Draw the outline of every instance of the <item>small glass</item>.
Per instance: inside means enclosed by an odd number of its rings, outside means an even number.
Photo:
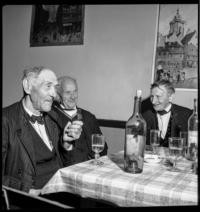
[[[100,166],[104,164],[103,162],[99,160],[100,155],[99,153],[103,151],[105,143],[105,136],[101,134],[94,134],[90,135],[92,136],[92,150],[95,154],[95,158],[96,159],[92,160],[92,164]]]
[[[180,138],[183,138],[183,152],[182,153],[183,157],[187,157],[188,142],[188,132],[186,131],[181,131],[180,134]]]
[[[177,168],[176,163],[177,165],[177,159],[180,157],[182,157],[183,147],[183,138],[177,137],[171,137],[167,140],[169,140],[169,157],[173,164],[172,169],[171,167],[170,171],[181,171]]]
[[[160,130],[152,129],[150,131],[150,143],[152,147],[153,151],[153,154],[158,156],[158,148],[160,145],[160,134],[161,134]]]

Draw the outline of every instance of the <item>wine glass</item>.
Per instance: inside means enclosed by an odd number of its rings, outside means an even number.
[[[150,143],[152,147],[153,151],[153,153],[155,156],[156,158],[156,155],[158,160],[158,148],[160,145],[160,130],[155,129],[151,129],[150,132]]]
[[[92,162],[93,164],[98,165],[103,165],[103,162],[99,160],[100,155],[98,154],[103,151],[105,143],[105,136],[104,136],[101,134],[92,134],[92,150],[95,154],[95,158]]]
[[[172,160],[173,165],[171,169],[169,170],[174,171],[179,171],[179,170],[176,165],[177,163],[177,159],[182,156],[183,148],[183,140],[184,142],[183,138],[177,137],[171,137],[168,139],[169,143],[169,154],[170,160]]]

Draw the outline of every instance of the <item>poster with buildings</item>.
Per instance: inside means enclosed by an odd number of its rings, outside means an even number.
[[[197,89],[198,77],[198,11],[198,4],[163,4],[159,5],[158,20],[157,33],[156,50],[153,71],[153,81],[161,79],[167,79],[171,81],[176,89]]]

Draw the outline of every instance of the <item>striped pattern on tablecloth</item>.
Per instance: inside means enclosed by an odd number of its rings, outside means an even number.
[[[124,172],[123,167],[123,154],[119,153],[111,157],[105,156],[101,157],[101,159],[104,163],[104,165],[100,167],[91,164],[91,161],[88,161],[64,168],[57,171],[57,172],[44,187],[42,190],[42,194],[56,192],[61,192],[65,191],[80,195],[83,197],[89,197],[109,201],[119,206],[127,207],[140,206],[162,206],[185,205],[197,205],[197,175],[190,172],[191,163],[185,159],[178,163],[178,167],[182,168],[183,172],[170,172],[163,164],[156,164],[144,163],[143,172],[139,174],[133,174]]]

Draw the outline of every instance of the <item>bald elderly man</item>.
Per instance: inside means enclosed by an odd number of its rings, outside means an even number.
[[[57,124],[48,114],[52,107],[52,104],[57,94],[57,88],[58,82],[55,73],[51,70],[41,66],[26,69],[23,74],[22,83],[24,94],[21,100],[7,107],[3,108],[2,121],[2,184],[6,186],[10,187],[33,194],[39,194],[40,190],[48,181],[58,169],[64,167],[61,154],[65,152],[65,142],[71,142],[78,139],[80,137],[82,129],[82,121],[78,121],[66,124],[62,131]]]

